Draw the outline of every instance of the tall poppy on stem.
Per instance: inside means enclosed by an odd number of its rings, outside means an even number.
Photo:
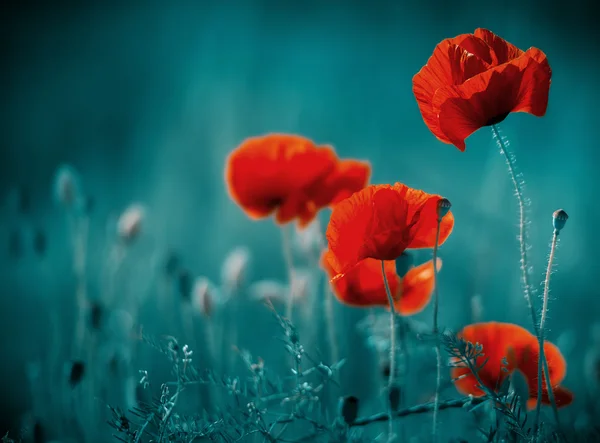
[[[388,280],[385,261],[396,260],[406,249],[433,248],[437,242],[443,244],[452,231],[454,223],[453,214],[449,211],[442,217],[438,227],[438,203],[442,197],[411,188],[401,183],[390,185],[370,185],[334,206],[326,234],[329,250],[327,261],[331,268],[332,284],[343,278],[359,266],[366,266],[363,261],[369,259],[380,260],[385,291],[390,309],[390,362],[389,391],[394,387],[395,373],[395,302]],[[390,422],[392,413],[390,408]]]
[[[492,322],[484,322],[466,326],[458,334],[463,340],[482,345],[484,354],[477,356],[472,363],[474,368],[481,368],[475,376],[470,369],[457,361],[453,361],[454,366],[451,370],[451,375],[459,392],[466,395],[481,396],[486,394],[482,388],[496,392],[507,377],[511,376],[514,371],[520,371],[528,384],[527,408],[532,409],[536,407],[538,395],[538,363],[540,356],[540,348],[537,336],[520,326],[508,323]],[[543,347],[549,369],[549,377],[545,377],[547,384],[552,387],[557,407],[568,406],[573,400],[573,393],[559,385],[566,376],[567,365],[565,360],[558,348],[553,343],[545,342]],[[542,387],[540,396],[542,404],[551,404],[548,388]]]
[[[434,301],[433,324],[433,333],[436,337],[436,350],[437,368],[436,387],[434,400],[433,423],[432,433],[435,442],[437,436],[437,417],[439,410],[439,393],[441,385],[441,368],[442,364],[441,353],[441,344],[438,335],[439,294],[437,280],[437,269],[434,268],[433,272],[434,278]],[[437,260],[437,256],[439,244],[439,239],[442,221],[443,217],[450,211],[451,203],[446,199],[444,198],[437,201],[436,213],[437,215],[437,221],[435,241],[433,252],[433,261]]]
[[[506,161],[519,206],[519,234],[521,273],[525,296],[535,330],[539,336],[539,331],[529,278],[529,266],[527,250],[526,229],[527,222],[525,213],[526,201],[523,195],[522,182],[517,176],[514,156],[508,152],[508,141],[500,133],[498,126],[511,112],[524,112],[540,117],[546,114],[552,72],[546,56],[541,50],[531,47],[525,52],[486,29],[479,28],[472,34],[464,34],[444,40],[437,45],[427,63],[413,78],[413,91],[424,121],[433,134],[442,142],[455,145],[461,151],[465,150],[465,139],[483,126],[491,126],[494,140]]]
[[[539,341],[540,356],[538,367],[538,393],[535,420],[534,424],[537,429],[539,423],[540,409],[542,399],[542,372],[549,373],[547,360],[544,353],[545,325],[548,309],[550,277],[558,240],[558,236],[560,232],[564,227],[568,218],[567,213],[561,209],[553,212],[553,233],[549,258],[544,283],[543,303],[538,337]],[[560,422],[554,396],[553,390],[548,377],[546,377],[548,394],[552,405],[556,423],[560,428]]]
[[[225,179],[230,197],[253,219],[264,219],[275,213],[276,223],[282,226],[296,220],[299,227],[304,228],[315,218],[319,210],[330,205],[362,188],[367,184],[370,174],[370,163],[353,160],[340,160],[331,146],[319,145],[307,138],[299,135],[273,133],[246,139],[227,157],[225,169]],[[293,266],[289,240],[282,228],[284,255],[288,269],[290,282],[293,282]],[[286,309],[286,316],[291,318],[293,301],[290,295]]]

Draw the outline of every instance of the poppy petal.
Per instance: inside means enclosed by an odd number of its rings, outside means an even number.
[[[432,101],[436,90],[447,85],[457,85],[462,83],[468,78],[484,71],[489,67],[485,60],[491,60],[489,47],[481,40],[469,34],[463,34],[451,39],[446,39],[437,45],[427,63],[412,79],[414,93],[419,109],[426,124],[437,138],[446,143],[451,143],[440,129]],[[473,54],[481,54],[483,58],[479,58]]]
[[[397,301],[395,305],[396,310],[401,314],[406,316],[415,314],[422,311],[426,307],[430,300],[434,289],[434,278],[433,259],[423,264],[411,268],[401,280],[400,293]],[[442,268],[442,260],[437,258],[437,272]]]
[[[326,233],[327,240],[332,254],[331,265],[339,274],[343,274],[365,258],[373,258],[379,260],[394,260],[405,250],[408,243],[407,215],[409,210],[407,201],[389,185],[372,185],[358,192],[334,206]]]
[[[442,197],[438,195],[429,194],[420,190],[409,188],[402,184],[398,183],[393,186],[404,194],[409,203],[409,217],[415,221],[411,225],[411,239],[406,249],[431,248],[435,247],[435,240],[437,228],[438,211],[437,206],[439,201]],[[440,226],[440,232],[438,242],[438,246],[442,245],[447,239],[453,230],[454,222],[453,212],[449,211],[442,219]]]
[[[313,185],[309,193],[316,206],[320,208],[331,206],[349,197],[354,193],[364,188],[368,183],[371,172],[371,167],[369,162],[350,159],[338,161],[335,168],[326,176],[321,180]]]
[[[360,262],[342,277],[336,280],[331,284],[332,290],[337,299],[343,303],[348,305],[361,307],[372,306],[386,306],[389,304],[381,270],[381,261],[373,259],[365,259]],[[398,291],[400,280],[395,269],[395,264],[392,260],[384,263],[387,280],[393,295]],[[326,271],[330,278],[335,277],[336,273],[329,263],[331,256],[331,251],[325,251],[322,256],[321,261],[322,268]]]
[[[491,47],[495,56],[497,64],[502,64],[521,56],[524,52],[515,46],[488,30],[483,28],[479,28],[474,31],[474,35],[482,40],[490,47]]]
[[[557,387],[553,387],[552,391],[554,395],[555,402],[557,407],[562,407],[570,405],[574,399],[574,394],[569,390],[560,386],[555,386]],[[544,389],[541,400],[543,405],[551,405],[551,403],[547,389]],[[531,410],[535,409],[537,404],[537,396],[530,398],[527,402],[527,408]]]
[[[227,157],[225,175],[228,192],[232,199],[241,206],[248,216],[255,219],[267,217],[291,196],[298,198],[298,192],[308,187],[332,170],[335,165],[335,154],[330,147],[318,147],[310,140],[301,136],[285,134],[267,134],[269,135],[248,138]],[[298,207],[297,202],[290,202],[278,219],[291,221],[289,207]]]
[[[433,96],[433,111],[438,117],[439,128],[446,138],[460,150],[464,151],[466,138],[481,127],[500,121],[511,112],[526,112],[536,116],[543,116],[546,112],[551,75],[551,71],[545,55],[540,50],[532,48],[516,59],[498,66],[471,78],[460,85],[448,85],[438,89]]]

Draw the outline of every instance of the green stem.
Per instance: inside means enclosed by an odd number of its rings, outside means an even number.
[[[437,263],[437,259],[441,221],[441,217],[438,217],[437,222],[435,242],[433,253],[434,285],[434,300],[433,323],[433,331],[436,341],[436,353],[437,367],[436,386],[433,411],[433,424],[432,433],[434,443],[437,441],[437,428],[439,405],[439,395],[441,383],[441,368],[442,364],[441,357],[441,346],[438,334],[439,293],[438,290]]]
[[[390,305],[390,372],[388,382],[388,391],[389,393],[394,384],[396,368],[396,328],[395,319],[396,315],[394,303],[394,299],[391,293],[385,270],[385,261],[381,259],[381,267],[384,284],[389,305]],[[391,441],[393,434],[393,411],[391,405],[388,403],[389,428],[388,433],[388,441]]]

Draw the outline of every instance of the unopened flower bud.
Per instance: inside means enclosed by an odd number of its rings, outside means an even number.
[[[221,280],[224,287],[233,290],[237,290],[244,284],[248,265],[250,258],[250,253],[247,247],[238,247],[231,251],[227,256],[223,263],[221,271]]]
[[[346,396],[339,399],[339,414],[345,423],[349,425],[355,421],[358,416],[359,400],[356,396]]]
[[[131,204],[122,214],[119,218],[117,224],[118,233],[121,239],[128,243],[134,240],[140,233],[145,213],[144,208],[138,204]]]
[[[180,270],[177,280],[177,285],[178,291],[182,298],[187,301],[191,300],[192,291],[193,287],[193,281],[192,276],[189,271],[185,270]]]
[[[437,215],[439,219],[441,219],[449,212],[452,205],[451,204],[449,200],[445,198],[441,198],[437,203]]]
[[[561,231],[564,227],[568,218],[568,215],[564,210],[561,209],[557,210],[553,213],[553,226],[555,230],[557,233]]]
[[[401,391],[400,387],[396,385],[391,385],[388,391],[388,398],[390,407],[393,411],[397,410],[400,404],[401,396]]]
[[[195,281],[192,293],[192,302],[197,309],[206,317],[210,317],[214,309],[214,289],[210,281],[204,277],[198,277]]]
[[[66,165],[62,165],[56,173],[54,190],[57,201],[67,207],[72,207],[79,197],[80,192],[79,187],[77,174],[71,166]]]

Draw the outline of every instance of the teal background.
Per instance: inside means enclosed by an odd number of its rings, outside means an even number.
[[[217,280],[222,259],[231,248],[244,243],[254,252],[252,278],[285,278],[278,232],[272,221],[252,222],[227,198],[223,178],[224,157],[246,137],[273,131],[300,133],[320,143],[331,143],[341,156],[368,159],[373,165],[372,183],[402,182],[451,199],[456,220],[455,231],[440,252],[445,264],[441,276],[441,324],[457,329],[466,323],[469,297],[474,293],[482,294],[485,320],[510,321],[529,326],[526,306],[519,287],[518,212],[505,164],[485,127],[468,139],[466,153],[437,141],[423,123],[411,90],[411,80],[440,40],[484,26],[523,49],[534,45],[547,53],[553,72],[548,113],[543,119],[523,114],[511,115],[499,126],[510,141],[532,205],[528,208],[533,282],[542,281],[552,231],[551,214],[561,207],[571,216],[561,238],[553,277],[548,338],[555,342],[563,331],[573,331],[577,340],[565,385],[583,394],[582,355],[590,345],[590,328],[600,312],[597,277],[598,173],[598,34],[591,22],[591,2],[571,1],[566,7],[539,2],[455,2],[446,6],[433,0],[400,2],[319,2],[231,1],[98,3],[46,6],[39,4],[3,5],[0,123],[0,191],[5,198],[0,218],[4,246],[11,226],[43,227],[48,231],[51,277],[44,276],[30,255],[16,262],[5,258],[0,269],[0,342],[4,375],[1,379],[4,427],[13,426],[28,406],[24,364],[43,349],[47,328],[42,300],[72,291],[64,221],[52,198],[52,177],[60,163],[72,163],[81,174],[86,189],[97,201],[92,227],[91,263],[99,266],[106,225],[131,201],[142,201],[148,208],[148,244],[177,247],[196,272]],[[27,186],[33,197],[32,215],[25,220],[15,218],[11,197],[16,186]],[[430,308],[418,317],[430,322]],[[239,323],[250,322],[249,316],[240,315]]]

